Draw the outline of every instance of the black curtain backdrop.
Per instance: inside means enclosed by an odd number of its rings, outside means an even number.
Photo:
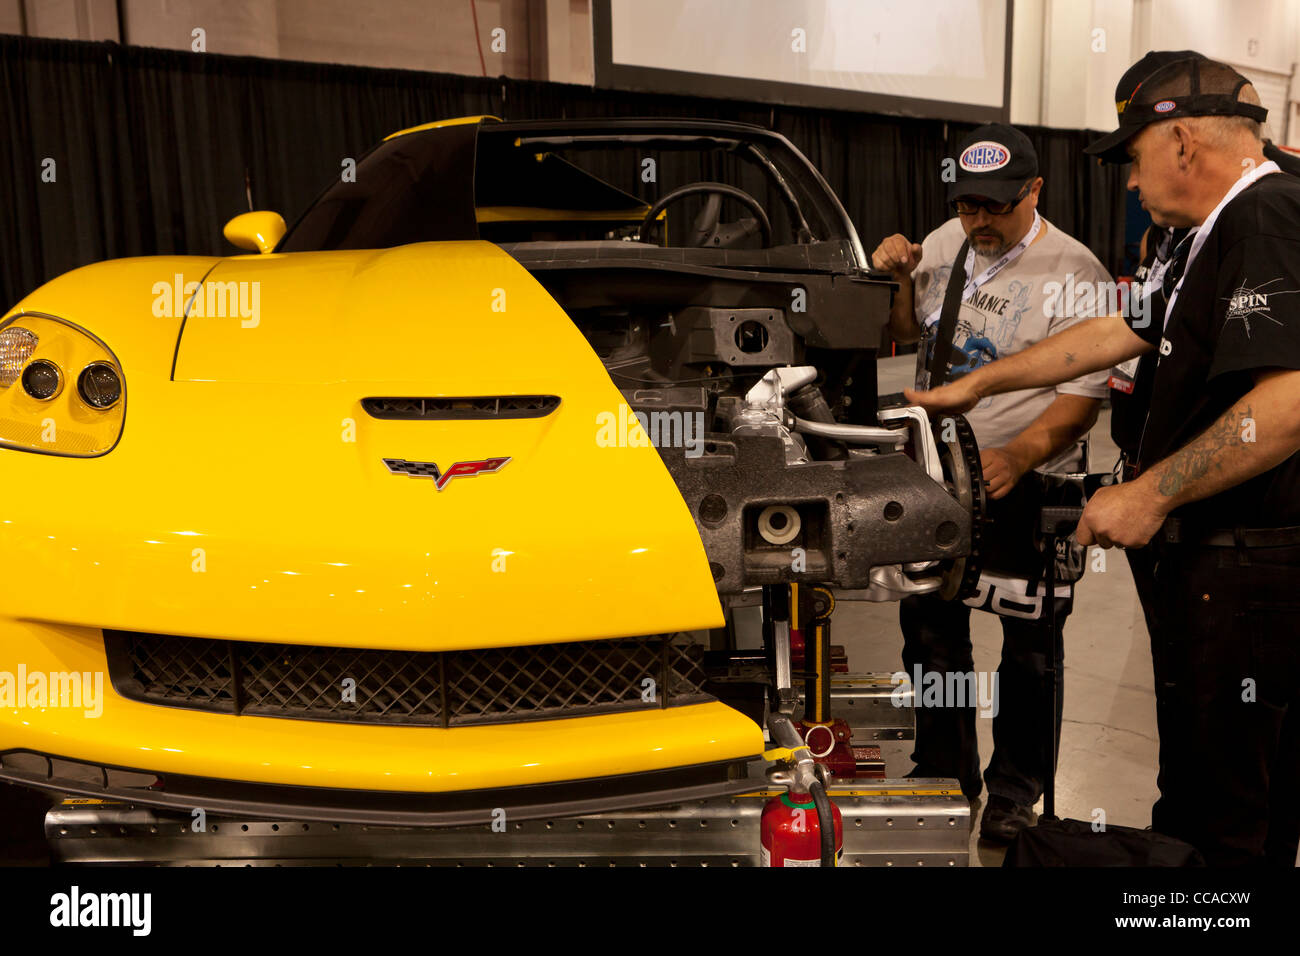
[[[7,308],[51,277],[97,260],[148,254],[232,254],[220,231],[229,218],[248,209],[247,187],[255,208],[278,210],[291,224],[349,157],[355,158],[392,131],[437,119],[486,113],[507,119],[620,116],[676,116],[730,119],[768,126],[786,135],[817,166],[846,207],[868,252],[886,235],[899,231],[917,241],[949,217],[939,173],[970,124],[595,89],[585,86],[188,53],[99,43],[0,36],[0,174],[0,303]],[[1113,273],[1123,258],[1124,192],[1121,167],[1100,167],[1080,151],[1092,137],[1084,132],[1028,127],[1045,181],[1039,209],[1049,220],[1087,244]],[[54,182],[41,180],[47,158],[54,161]]]

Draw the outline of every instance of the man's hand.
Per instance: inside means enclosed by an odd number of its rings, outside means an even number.
[[[911,243],[903,234],[895,234],[884,239],[872,254],[872,264],[877,270],[890,272],[895,280],[901,280],[910,276],[920,262],[922,251],[921,244]]]
[[[969,379],[978,372],[973,372],[952,382],[934,389],[920,391],[909,388],[904,388],[904,397],[911,404],[921,407],[933,416],[944,413],[955,414],[964,413],[972,408],[983,398]]]
[[[1076,537],[1079,544],[1086,547],[1095,544],[1103,548],[1118,546],[1122,548],[1140,547],[1146,544],[1160,528],[1166,517],[1166,511],[1148,492],[1142,482],[1128,482],[1118,485],[1099,488],[1089,499],[1078,525]]]
[[[1016,456],[1005,448],[988,448],[981,451],[981,462],[984,480],[987,487],[988,497],[995,500],[1006,496],[1029,468]]]

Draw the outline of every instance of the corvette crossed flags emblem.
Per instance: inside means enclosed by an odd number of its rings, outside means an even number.
[[[391,473],[416,478],[433,478],[436,490],[441,491],[452,479],[496,472],[511,460],[510,456],[454,463],[443,473],[434,462],[410,461],[402,459],[381,459]]]

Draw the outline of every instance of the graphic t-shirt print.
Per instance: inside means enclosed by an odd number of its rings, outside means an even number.
[[[1034,282],[1012,279],[1004,285],[978,289],[962,304],[953,339],[950,378],[957,378],[996,360],[1015,343],[1018,331],[1031,305]],[[941,307],[952,266],[944,266],[936,269],[922,299],[921,311],[928,314]],[[938,325],[937,321],[928,324],[925,330],[925,363],[927,368],[932,360]]]

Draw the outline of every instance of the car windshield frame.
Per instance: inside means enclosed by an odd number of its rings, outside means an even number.
[[[798,247],[829,244],[841,250],[836,258],[859,270],[866,269],[866,258],[856,231],[842,205],[816,168],[781,134],[753,125],[717,120],[627,119],[454,123],[393,134],[359,158],[353,183],[335,179],[313,201],[277,245],[276,252],[388,248],[413,242],[479,239],[476,177],[481,171],[480,149],[501,150],[500,138],[532,154],[550,153],[572,164],[574,155],[592,150],[669,151],[720,151],[733,154],[761,171],[784,206]],[[382,235],[383,241],[359,243],[347,237],[349,227],[361,230],[363,239]],[[389,226],[403,217],[420,222],[419,230]],[[655,248],[678,253],[697,251],[695,247],[661,246]],[[593,173],[581,169],[593,182],[617,192]],[[740,254],[759,250],[697,250]],[[413,205],[418,214],[409,216],[405,210]],[[355,225],[366,217],[371,224]]]

